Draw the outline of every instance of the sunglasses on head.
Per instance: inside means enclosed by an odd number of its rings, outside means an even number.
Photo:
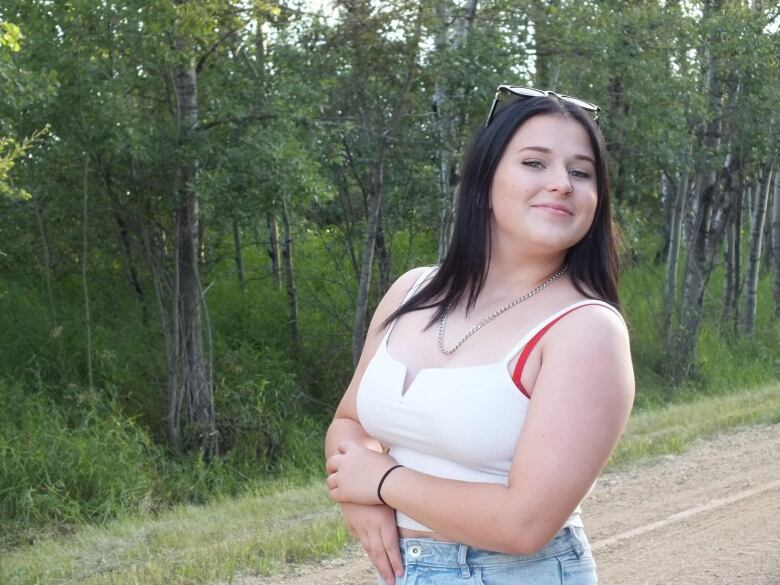
[[[500,105],[503,107],[515,101],[528,98],[553,96],[582,108],[593,115],[593,120],[598,123],[600,110],[598,106],[592,103],[576,97],[560,94],[550,91],[511,85],[500,85],[497,89],[491,108],[484,126],[489,125]]]

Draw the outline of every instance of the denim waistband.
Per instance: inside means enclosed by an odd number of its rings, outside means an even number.
[[[399,541],[404,564],[419,564],[438,567],[461,567],[465,576],[470,574],[470,568],[483,567],[531,562],[572,552],[579,558],[591,550],[582,527],[566,526],[546,545],[537,552],[527,555],[516,555],[486,550],[460,543],[439,541],[428,538],[400,538]]]

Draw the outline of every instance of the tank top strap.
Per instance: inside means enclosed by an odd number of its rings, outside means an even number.
[[[524,335],[519,342],[512,347],[502,360],[504,367],[519,353],[530,340],[551,323],[568,312],[581,306],[586,305],[595,304],[604,306],[616,313],[621,319],[625,323],[624,319],[620,313],[615,307],[604,301],[596,299],[584,299],[584,300],[573,303],[561,309],[548,317]]]
[[[399,303],[398,308],[411,298],[438,268],[438,266],[432,266],[424,270],[407,292],[403,300]],[[397,319],[394,319],[387,328],[384,338],[387,339],[395,325]]]

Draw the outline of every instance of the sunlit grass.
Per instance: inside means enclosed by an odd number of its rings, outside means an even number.
[[[683,452],[696,438],[705,438],[738,426],[765,423],[780,423],[780,383],[775,383],[751,389],[713,397],[701,397],[688,402],[673,403],[663,406],[636,411],[632,416],[626,431],[610,461],[610,466],[624,465],[646,457]]]
[[[271,494],[249,495],[200,507],[188,506],[177,507],[156,517],[129,518],[118,520],[106,526],[81,529],[71,536],[54,538],[7,553],[2,560],[2,582],[11,585],[81,583],[94,585],[127,584],[151,585],[207,583],[227,580],[238,575],[269,574],[281,571],[286,565],[337,554],[351,539],[341,522],[337,507],[328,500],[321,477],[305,487],[279,488]],[[705,438],[741,425],[780,422],[780,383],[721,395],[636,411],[632,416],[627,430],[608,467],[624,466],[644,458],[685,451],[696,438]]]
[[[284,565],[335,553],[342,548],[347,538],[336,509],[328,500],[323,485],[321,480],[307,487],[294,488],[267,495],[250,495],[201,507],[193,506],[177,507],[156,518],[139,518],[119,520],[101,528],[86,528],[69,537],[55,538],[6,554],[2,564],[2,582],[13,584],[58,583],[120,584],[137,583],[147,584],[194,583],[228,578],[237,574],[264,574],[281,569]]]

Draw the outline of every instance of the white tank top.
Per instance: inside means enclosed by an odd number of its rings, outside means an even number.
[[[421,369],[403,394],[406,366],[389,355],[387,341],[395,323],[390,325],[365,371],[359,386],[356,400],[359,422],[370,436],[390,446],[389,452],[396,461],[408,468],[433,476],[462,481],[508,484],[508,475],[515,449],[525,421],[529,400],[516,386],[508,369],[508,364],[534,335],[561,314],[582,304],[601,304],[618,314],[617,310],[606,302],[588,299],[570,305],[552,315],[530,331],[498,362],[485,365]],[[396,511],[397,526],[422,531],[433,531],[400,511]],[[582,526],[579,504],[564,525]],[[410,297],[435,268],[425,272],[405,296]]]

